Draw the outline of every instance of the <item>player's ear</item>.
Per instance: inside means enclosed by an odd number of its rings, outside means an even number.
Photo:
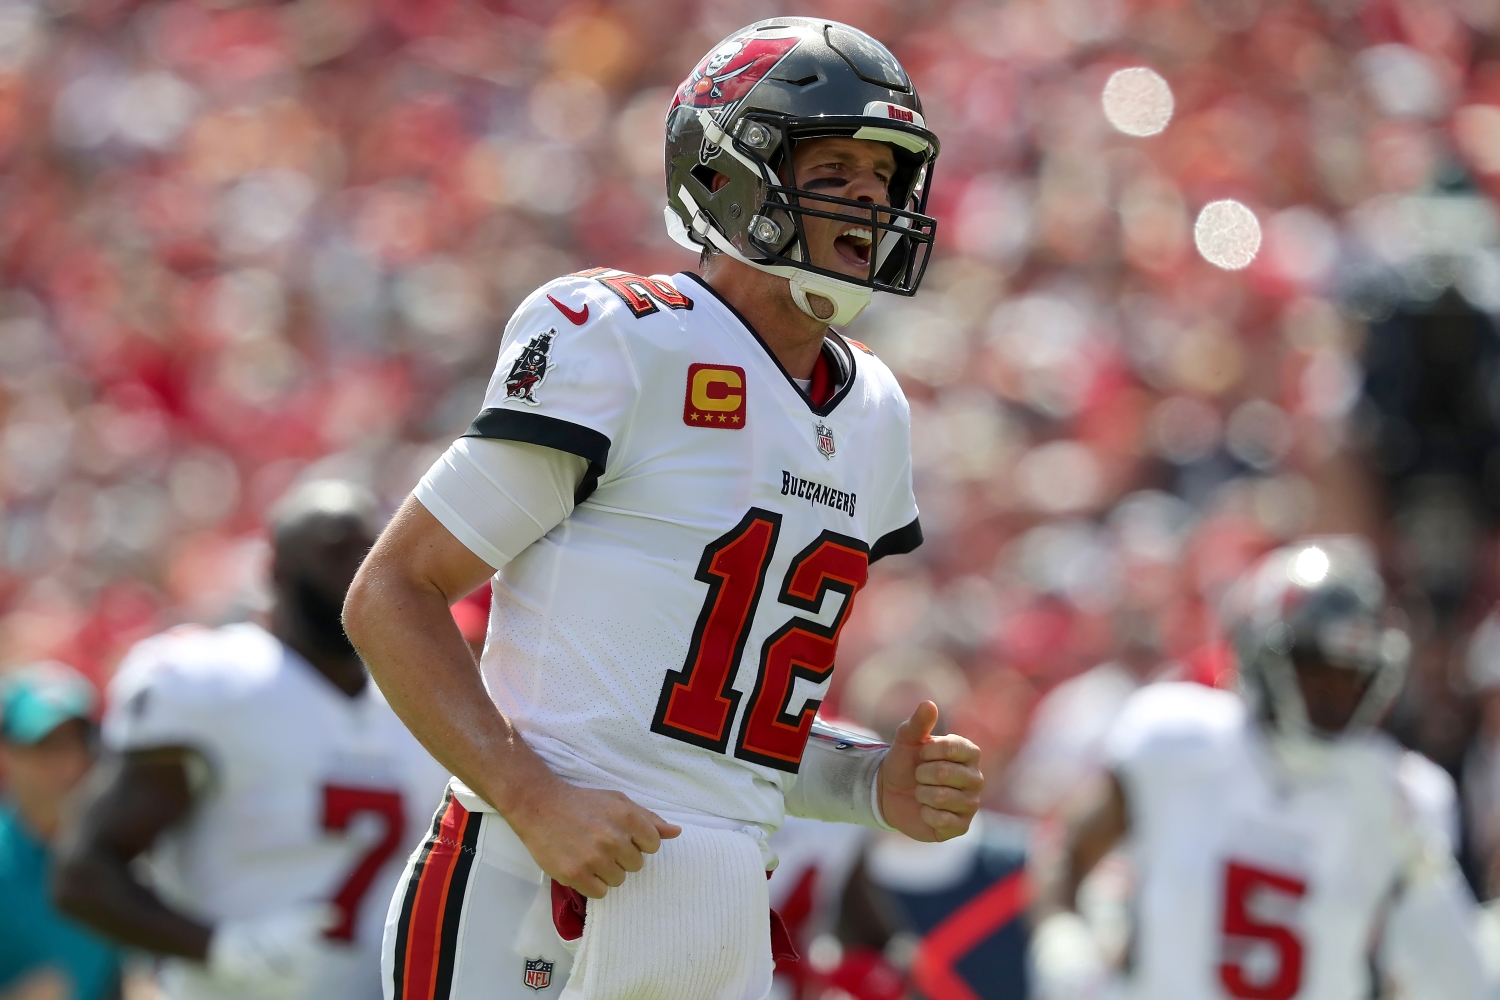
[[[726,175],[722,173],[715,173],[709,185],[711,192],[716,192],[729,183],[730,178]]]

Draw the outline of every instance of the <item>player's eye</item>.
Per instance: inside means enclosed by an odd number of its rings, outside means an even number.
[[[847,185],[847,179],[839,177],[820,177],[806,181],[803,186],[805,190],[820,190],[841,188]]]

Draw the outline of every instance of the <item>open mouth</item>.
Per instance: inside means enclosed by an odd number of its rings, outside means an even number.
[[[869,264],[873,237],[871,230],[867,228],[851,227],[834,239],[834,246],[839,255],[846,261],[862,270],[866,270]]]

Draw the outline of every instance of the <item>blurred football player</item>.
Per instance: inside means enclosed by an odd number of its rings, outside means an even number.
[[[1232,592],[1226,615],[1237,645],[1243,696],[1180,682],[1146,687],[1129,701],[1107,739],[1108,778],[1093,802],[1070,821],[1059,864],[1040,866],[1031,952],[1037,995],[1045,1000],[1096,995],[1106,972],[1088,926],[1074,910],[1079,882],[1110,849],[1122,842],[1135,873],[1134,925],[1125,995],[1156,1000],[1331,1000],[1376,995],[1372,974],[1402,997],[1465,1000],[1488,995],[1475,942],[1476,909],[1452,856],[1452,779],[1430,762],[1405,750],[1375,728],[1400,688],[1409,646],[1403,632],[1383,626],[1385,588],[1362,541],[1343,536],[1309,540],[1268,555]]]
[[[161,984],[169,1000],[269,997],[365,1000],[379,997],[379,950],[384,912],[402,866],[442,793],[448,775],[414,740],[369,680],[339,621],[342,598],[378,530],[373,496],[348,483],[325,481],[302,485],[282,500],[272,517],[274,603],[268,629],[255,624],[178,628],[139,643],[125,658],[111,686],[103,736],[115,759],[91,785],[83,816],[64,849],[55,892],[67,911],[115,940],[163,956]],[[134,862],[150,858],[149,883]]]
[[[387,918],[386,995],[404,999],[529,996],[552,988],[567,996],[758,1000],[770,990],[773,952],[765,872],[775,861],[764,839],[791,812],[893,827],[919,839],[948,839],[967,829],[981,784],[975,746],[959,737],[932,737],[936,706],[920,705],[890,750],[808,737],[834,666],[838,636],[873,560],[914,549],[922,539],[911,484],[909,408],[893,375],[875,356],[830,328],[852,322],[877,290],[911,295],[920,281],[936,223],[924,211],[937,146],[908,75],[879,42],[843,24],[779,17],[739,30],[714,48],[683,83],[666,114],[668,230],[702,256],[703,273],[645,276],[598,267],[545,284],[523,303],[508,325],[482,413],[425,477],[366,560],[345,607],[347,629],[396,710],[457,779]],[[446,609],[498,570],[481,672]]]

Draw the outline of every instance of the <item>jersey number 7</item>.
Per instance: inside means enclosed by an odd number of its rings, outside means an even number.
[[[333,940],[352,940],[359,906],[381,868],[404,841],[405,813],[400,792],[386,790],[328,785],[323,788],[322,826],[329,831],[347,831],[352,820],[358,815],[375,815],[383,821],[383,833],[358,860],[332,900],[339,913],[339,923],[325,934]]]
[[[651,729],[656,733],[722,753],[726,751],[742,693],[732,686],[762,594],[766,575],[779,537],[782,515],[752,507],[735,528],[705,547],[695,578],[709,586],[683,667],[666,673]],[[819,701],[807,700],[794,709],[790,702],[797,677],[818,684],[833,671],[839,633],[868,574],[868,545],[857,539],[826,530],[792,559],[778,595],[778,603],[817,614],[830,591],[844,595],[841,607],[829,626],[798,615],[770,634],[762,644],[759,667],[733,754],[739,758],[795,774]]]

